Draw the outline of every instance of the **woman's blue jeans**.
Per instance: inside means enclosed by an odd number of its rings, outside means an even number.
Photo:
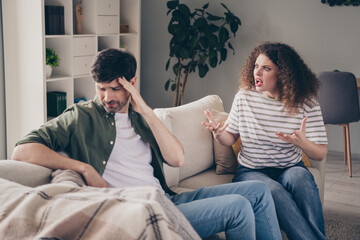
[[[321,202],[318,189],[313,177],[301,160],[297,165],[283,169],[275,168],[251,169],[240,165],[237,170],[233,182],[239,182],[253,180],[259,180],[265,183],[269,188],[273,197],[280,226],[285,232],[290,240],[296,240],[300,239],[305,240],[326,239],[325,235],[324,220]]]
[[[259,181],[249,181],[245,182],[233,183],[201,188],[191,192],[186,192],[169,197],[173,202],[189,221],[201,238],[206,238],[220,232],[225,231],[227,240],[236,239],[262,239],[266,240],[277,239],[281,239],[281,234],[276,216],[275,207],[268,187],[263,183]]]

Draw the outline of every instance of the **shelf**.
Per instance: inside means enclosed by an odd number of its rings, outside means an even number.
[[[38,1],[8,0],[3,3],[3,15],[4,57],[9,64],[5,65],[6,96],[7,108],[11,109],[7,114],[6,118],[10,120],[5,128],[8,134],[8,154],[11,154],[16,142],[33,129],[37,128],[50,119],[47,115],[47,91],[59,91],[66,92],[68,106],[74,103],[74,97],[84,97],[89,100],[94,98],[96,93],[93,81],[90,74],[90,69],[94,56],[100,51],[107,48],[119,48],[123,43],[135,56],[138,62],[136,75],[138,79],[136,86],[139,91],[140,85],[140,34],[141,0],[82,0],[83,13],[82,32],[77,34],[75,8],[81,0],[42,0]],[[45,35],[45,6],[64,6],[64,35]],[[52,70],[52,76],[47,79],[45,70],[46,62],[46,47],[54,49],[60,58],[60,65]],[[130,33],[120,33],[120,24],[126,24],[130,26]],[[18,65],[27,66],[18,72]],[[26,118],[18,116],[31,116],[31,118]],[[110,28],[106,23],[113,24]],[[22,55],[20,58],[13,57]],[[99,24],[101,20],[103,25]]]
[[[60,76],[52,75],[50,78],[46,79],[46,82],[50,82],[61,81],[66,80],[70,80],[73,78],[70,76]]]
[[[57,38],[72,38],[72,35],[66,34],[64,35],[46,35],[45,37],[46,39]]]

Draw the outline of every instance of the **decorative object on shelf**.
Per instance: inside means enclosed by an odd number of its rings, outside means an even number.
[[[322,0],[320,1],[324,4],[329,4],[330,7],[331,5],[331,7],[336,5],[339,6],[345,5],[346,6],[360,6],[360,0]]]
[[[49,65],[45,65],[46,75],[46,79],[49,79],[51,77],[52,73],[52,67]]]
[[[63,35],[65,34],[64,23],[64,6],[50,6],[46,5],[45,8],[45,34],[48,35]]]
[[[210,67],[215,68],[227,59],[228,49],[231,49],[234,55],[234,49],[232,45],[229,41],[231,37],[229,31],[230,30],[234,37],[241,23],[240,19],[231,12],[225,4],[221,3],[222,7],[225,9],[224,16],[217,16],[208,12],[209,3],[205,4],[201,9],[196,8],[192,13],[187,5],[179,2],[179,0],[172,0],[167,2],[168,11],[167,14],[171,14],[171,18],[168,27],[168,32],[171,34],[169,59],[166,64],[166,72],[169,68],[171,59],[175,57],[176,63],[172,65],[172,70],[175,75],[175,79],[168,79],[165,84],[165,90],[171,89],[174,93],[173,106],[177,106],[182,105],[184,92],[190,73],[195,72],[197,69],[200,78],[204,78],[208,72]]]
[[[52,117],[56,117],[62,113],[66,108],[66,92],[60,92],[54,91],[52,92],[47,92],[47,116]]]
[[[82,0],[81,1],[77,3],[75,8],[76,22],[76,30],[77,34],[82,34],[82,25],[83,15]]]
[[[52,68],[55,67],[59,66],[60,62],[60,59],[56,53],[54,49],[50,48],[46,48],[46,78],[50,78],[52,72]]]
[[[82,103],[87,101],[88,100],[84,97],[80,97],[82,98],[76,98],[74,99],[74,103]]]
[[[120,33],[129,33],[129,25],[127,24],[120,24]]]

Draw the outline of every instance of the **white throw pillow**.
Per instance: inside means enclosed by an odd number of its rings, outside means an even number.
[[[183,146],[185,153],[185,163],[180,169],[179,181],[203,171],[214,165],[213,142],[211,133],[207,130],[201,124],[202,121],[207,121],[204,111],[208,109],[214,109],[220,111],[224,111],[223,103],[219,96],[215,95],[210,95],[195,101],[178,107],[166,108],[161,108],[155,109],[155,113],[181,143]]]

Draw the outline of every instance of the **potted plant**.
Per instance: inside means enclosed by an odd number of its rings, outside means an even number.
[[[165,90],[171,89],[174,93],[173,106],[177,106],[182,105],[183,97],[185,89],[190,73],[197,71],[200,78],[204,78],[209,70],[209,66],[215,68],[227,59],[228,49],[232,50],[234,55],[234,49],[230,41],[231,35],[235,36],[241,23],[240,19],[231,12],[225,4],[221,3],[224,10],[224,16],[217,16],[208,12],[209,3],[205,4],[202,8],[196,8],[192,13],[187,5],[179,2],[179,0],[172,0],[167,2],[168,11],[167,14],[171,14],[171,18],[168,27],[168,31],[172,36],[169,47],[170,47],[169,59],[166,64],[166,71],[168,71],[170,65],[171,59],[175,59],[172,69],[176,79],[168,79],[165,84]]]
[[[59,66],[60,62],[60,59],[56,53],[56,51],[54,49],[50,48],[46,48],[46,78],[50,78],[52,72],[52,68],[55,67]]]

